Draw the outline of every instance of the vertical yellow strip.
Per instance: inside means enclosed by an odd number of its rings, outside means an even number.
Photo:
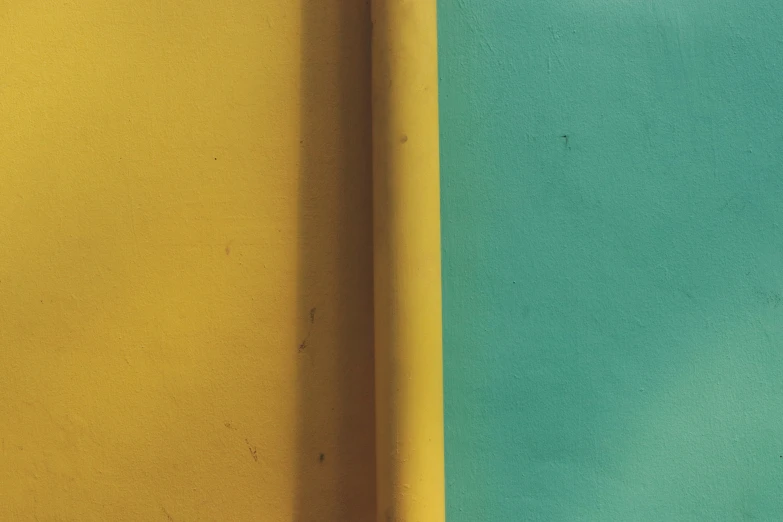
[[[443,433],[440,236],[438,126],[436,0],[373,0],[373,139],[376,362],[376,397],[378,518],[379,522],[439,522],[445,519]]]

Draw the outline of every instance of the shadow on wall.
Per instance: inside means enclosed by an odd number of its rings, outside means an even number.
[[[374,468],[369,116],[369,15],[367,5],[337,0],[306,2],[301,15],[297,3],[242,0],[194,2],[141,0],[129,3],[88,2],[77,8],[62,3],[42,15],[23,1],[4,3],[0,20],[0,133],[3,149],[0,218],[0,520],[298,520],[303,522],[362,521],[374,519]],[[301,323],[292,326],[297,306]],[[290,197],[298,182],[300,197]],[[298,223],[299,245],[292,237]]]
[[[301,344],[298,348],[298,477],[295,512],[297,522],[372,520],[375,514],[374,401],[373,384],[371,167],[370,32],[369,2],[328,1],[302,4],[301,67],[301,109],[299,199],[298,306]]]

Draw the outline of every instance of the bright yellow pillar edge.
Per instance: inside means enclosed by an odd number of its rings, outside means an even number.
[[[383,522],[437,522],[445,520],[442,359],[438,102],[436,0],[372,0],[373,36],[372,41],[374,232],[376,379],[376,436],[378,521]]]

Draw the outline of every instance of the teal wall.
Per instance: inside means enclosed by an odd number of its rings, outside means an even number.
[[[442,0],[439,5],[441,100],[447,497],[449,522],[518,521],[783,521],[783,3],[778,0]]]

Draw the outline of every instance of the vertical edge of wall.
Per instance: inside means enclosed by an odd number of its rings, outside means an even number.
[[[375,301],[376,440],[378,521],[383,522],[437,522],[445,520],[445,489],[444,466],[439,158],[436,0],[372,0],[373,177]]]

